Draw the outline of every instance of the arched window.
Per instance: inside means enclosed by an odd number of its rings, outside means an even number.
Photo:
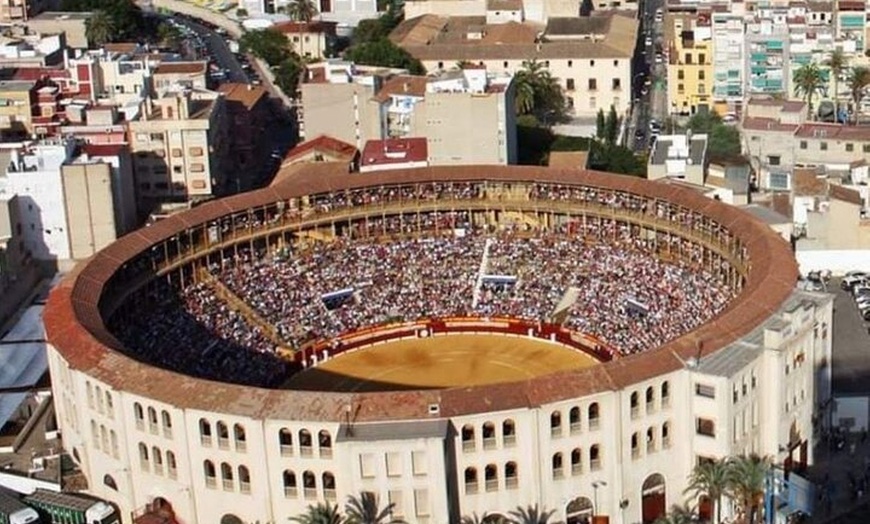
[[[212,432],[210,423],[206,419],[202,418],[199,421],[199,427],[201,439],[201,444],[205,446],[210,446],[212,441]]]
[[[203,464],[204,474],[207,488],[216,488],[216,472],[214,464],[209,460],[205,460]]]
[[[574,448],[571,453],[571,475],[578,475],[582,473],[582,452],[580,448]]]
[[[222,482],[224,490],[230,491],[233,490],[233,469],[228,463],[224,462],[221,465],[221,474]]]
[[[111,393],[107,390],[105,394],[106,400],[107,414],[110,419],[114,419],[114,412],[113,399]]]
[[[510,461],[505,464],[505,469],[504,473],[505,479],[506,489],[517,489],[518,485],[518,471],[516,463],[512,461]]]
[[[250,473],[247,467],[241,464],[238,468],[238,475],[240,490],[243,493],[250,493]]]
[[[285,457],[293,456],[293,441],[292,432],[286,428],[282,428],[279,432],[279,443],[281,455]]]
[[[93,420],[90,421],[92,441],[93,445],[96,449],[100,448],[98,429],[97,423]]]
[[[632,458],[637,459],[640,455],[639,440],[639,436],[637,432],[636,432],[631,435],[631,452]]]
[[[495,425],[491,422],[488,421],[483,424],[482,428],[483,444],[484,449],[496,449],[496,432]]]
[[[316,478],[313,472],[309,471],[305,471],[303,474],[303,494],[306,499],[317,499]]]
[[[571,434],[578,434],[581,430],[581,413],[580,408],[575,406],[569,410],[569,426]]]
[[[144,429],[144,412],[141,404],[135,401],[134,406],[134,415],[137,429],[141,430]]]
[[[635,418],[639,416],[639,395],[637,391],[633,391],[630,396],[630,413],[632,418]]]
[[[324,472],[322,475],[322,483],[324,494],[324,498],[328,501],[334,502],[336,498],[335,484],[335,480],[334,475],[330,472]]]
[[[465,494],[474,494],[478,492],[478,483],[477,472],[476,468],[472,467],[466,468],[464,473],[465,487]]]
[[[663,409],[669,407],[670,401],[670,390],[668,381],[664,381],[661,386],[661,403]]]
[[[655,431],[653,427],[648,427],[646,434],[646,452],[649,453],[656,451],[656,440]]]
[[[155,474],[162,474],[163,470],[163,457],[161,452],[158,447],[154,446],[152,449],[152,454],[154,466],[154,470]]]
[[[662,445],[663,448],[666,449],[670,448],[671,443],[670,440],[670,422],[666,422],[663,423],[661,431]]]
[[[103,394],[102,390],[100,386],[95,386],[95,393],[97,405],[97,409],[99,413],[103,413],[104,409]]]
[[[117,483],[116,482],[112,476],[108,474],[105,474],[103,480],[104,485],[115,491],[118,491]]]
[[[475,450],[475,431],[474,426],[470,424],[465,424],[461,431],[462,447],[463,451],[467,452]]]
[[[561,452],[558,452],[553,455],[552,460],[552,475],[553,479],[560,479],[564,477],[563,462],[563,456]]]
[[[650,385],[646,390],[645,398],[646,402],[646,411],[648,414],[655,411],[655,397],[654,388]]]
[[[167,450],[166,453],[166,460],[168,476],[171,478],[176,478],[177,474],[177,465],[176,458],[174,452]]]
[[[550,417],[551,437],[558,437],[562,435],[562,430],[561,411],[553,411]]]
[[[229,449],[229,431],[227,425],[222,421],[216,421],[216,431],[218,440],[218,444],[221,449]]]
[[[233,431],[236,450],[240,452],[246,451],[246,435],[244,427],[240,424],[236,423],[233,427]]]
[[[516,443],[516,429],[515,422],[511,419],[507,419],[503,422],[502,427],[503,445],[506,447],[513,447]]]
[[[312,456],[312,437],[310,432],[305,429],[299,430],[299,437],[300,455],[304,457],[308,457]]]
[[[601,457],[600,446],[597,444],[595,444],[590,447],[589,453],[590,457],[590,470],[596,471],[601,469]]]
[[[588,421],[589,429],[592,430],[598,429],[600,421],[599,417],[600,415],[599,404],[596,402],[594,402],[589,405],[588,410]]]
[[[487,492],[498,491],[498,485],[497,466],[493,464],[490,464],[485,467],[485,488]]]
[[[319,453],[321,458],[332,458],[331,438],[331,434],[326,430],[322,430],[318,433]]]
[[[117,435],[115,431],[111,429],[110,433],[110,437],[112,449],[112,455],[115,459],[119,458],[119,451]]]
[[[290,498],[295,498],[297,495],[297,481],[296,476],[294,472],[290,470],[284,470],[283,475],[283,484],[285,497]]]
[[[172,438],[172,420],[170,414],[166,410],[162,410],[161,414],[163,430],[164,435],[168,438]]]
[[[138,445],[140,462],[140,466],[143,471],[148,471],[149,467],[149,454],[147,446],[143,443],[140,442]]]
[[[101,448],[104,452],[108,454],[110,450],[109,443],[108,433],[106,427],[101,424],[100,427],[101,444]]]
[[[149,431],[155,434],[157,433],[158,423],[157,412],[152,406],[147,408],[148,415],[148,419]]]

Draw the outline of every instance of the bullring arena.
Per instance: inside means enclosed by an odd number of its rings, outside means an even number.
[[[81,467],[94,493],[117,503],[132,521],[155,515],[183,522],[282,522],[316,502],[342,503],[350,495],[372,490],[407,522],[452,523],[471,513],[504,515],[518,505],[540,503],[571,524],[602,514],[614,521],[650,523],[682,498],[688,474],[699,459],[751,452],[775,454],[786,448],[791,463],[811,463],[814,407],[829,397],[831,301],[826,296],[796,290],[797,268],[788,244],[751,216],[678,186],[586,171],[486,166],[439,167],[350,176],[341,165],[315,164],[292,168],[269,188],[201,205],[122,238],[76,270],[52,294],[45,314],[56,408],[66,450]]]

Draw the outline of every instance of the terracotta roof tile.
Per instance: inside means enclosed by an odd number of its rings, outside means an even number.
[[[292,149],[286,154],[282,162],[282,166],[308,154],[312,151],[322,153],[341,160],[351,161],[358,153],[357,147],[327,135],[319,135],[321,136],[303,142]]]
[[[863,205],[863,200],[859,191],[836,184],[831,184],[829,188],[829,197],[859,206]]]
[[[375,95],[374,99],[381,103],[388,101],[393,96],[406,96],[425,97],[428,79],[424,76],[410,75],[397,75],[386,81]]]
[[[268,97],[268,92],[263,86],[255,86],[251,84],[237,83],[225,83],[219,86],[218,91],[223,93],[227,102],[237,102],[243,105],[246,109],[250,110],[261,100]]]

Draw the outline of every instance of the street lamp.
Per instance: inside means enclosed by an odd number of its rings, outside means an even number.
[[[594,493],[594,499],[593,516],[597,516],[599,514],[598,499],[598,488],[607,486],[607,481],[593,481],[592,485]]]

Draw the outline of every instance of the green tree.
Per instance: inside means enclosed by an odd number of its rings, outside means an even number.
[[[294,55],[287,59],[277,66],[273,71],[276,85],[290,98],[296,98],[301,77],[304,68],[298,56]]]
[[[713,460],[699,463],[694,467],[689,479],[689,484],[685,491],[695,497],[708,497],[713,504],[715,517],[713,524],[719,524],[721,521],[721,499],[728,489],[730,479],[729,475],[728,464],[722,460]]]
[[[111,41],[113,35],[115,31],[114,22],[110,15],[104,11],[99,10],[94,12],[92,16],[86,20],[86,37],[91,46],[98,48]]]
[[[129,40],[138,40],[142,33],[147,29],[142,11],[135,3],[128,0],[64,0],[61,4],[61,10],[67,11],[84,12],[88,11],[92,12],[101,11],[106,14],[111,21],[112,30],[109,34],[109,39],[105,42]]]
[[[604,141],[606,134],[606,117],[603,108],[600,108],[596,116],[596,139]]]
[[[688,121],[686,127],[696,133],[710,134],[716,126],[723,124],[723,120],[717,113],[708,111],[698,112],[691,116]]]
[[[274,29],[247,31],[239,40],[240,49],[244,53],[250,53],[260,58],[271,66],[277,66],[289,59],[291,56],[291,45],[286,35]]]
[[[397,9],[392,1],[386,9],[378,18],[372,19],[368,19],[360,21],[353,33],[353,44],[359,44],[369,42],[373,42],[382,39],[387,38],[392,31],[402,20],[401,12]]]
[[[766,480],[771,467],[771,461],[767,458],[753,454],[748,456],[741,456],[729,458],[727,462],[728,476],[728,495],[740,503],[746,524],[756,524],[760,519]]]
[[[839,118],[839,81],[848,64],[848,58],[841,48],[836,48],[831,53],[825,62],[825,64],[829,69],[833,86],[833,96],[835,107],[835,118]]]
[[[812,119],[813,113],[813,101],[816,95],[823,91],[825,84],[825,79],[822,71],[817,64],[813,63],[802,65],[794,74],[795,92],[807,102],[808,108],[808,117]]]
[[[157,38],[160,46],[167,48],[174,49],[178,48],[181,45],[182,37],[177,28],[165,22],[161,22],[158,26],[157,31]]]
[[[654,521],[654,524],[691,524],[696,522],[695,514],[691,509],[685,506],[674,505],[668,513],[667,515],[660,517]]]
[[[317,7],[312,0],[292,0],[286,7],[285,12],[292,20],[304,22],[310,22],[318,13]]]
[[[550,123],[564,121],[566,117],[564,96],[556,78],[553,77],[543,64],[534,59],[522,62],[522,67],[514,77],[515,90],[516,94],[515,104],[518,114],[534,114],[539,121]],[[532,102],[529,106],[528,99],[530,94]]]
[[[315,505],[309,505],[306,512],[300,515],[290,518],[289,520],[298,524],[344,524],[345,520],[338,510],[338,506],[324,503],[319,503]]]
[[[524,507],[520,506],[509,512],[509,521],[513,524],[550,524],[550,520],[555,512],[555,510],[551,510],[547,511],[539,508],[537,504]]]
[[[392,513],[396,503],[391,503],[383,508],[380,507],[378,498],[374,493],[367,491],[362,491],[358,497],[353,496],[349,496],[345,505],[346,522],[349,524],[404,524],[403,520],[393,517]]]
[[[607,143],[612,145],[617,143],[619,136],[620,119],[616,111],[615,107],[611,104],[605,123],[605,139]]]
[[[860,105],[868,86],[870,86],[870,68],[863,66],[856,66],[851,69],[847,80],[851,98],[854,105],[854,122],[857,123],[860,115]]]
[[[383,38],[376,40],[352,45],[345,53],[345,58],[359,64],[408,69],[411,74],[420,75],[425,73],[425,69],[419,61],[403,49],[397,46],[387,38]]]
[[[616,144],[609,144],[605,142],[595,141],[591,146],[587,163],[590,169],[598,170],[613,173],[642,177],[646,177],[646,164],[645,159],[637,155],[630,149],[624,146]]]
[[[741,155],[741,144],[739,131],[735,127],[722,124],[714,127],[708,136],[708,157],[719,159],[726,158],[732,158]]]

